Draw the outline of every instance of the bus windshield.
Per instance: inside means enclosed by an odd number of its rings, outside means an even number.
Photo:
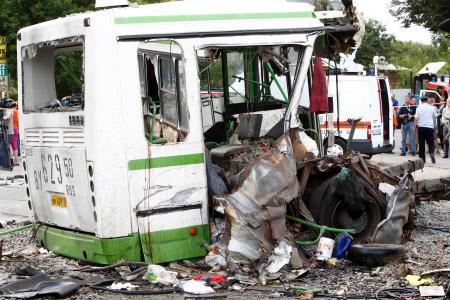
[[[22,65],[24,82],[23,91],[23,106],[24,112],[51,112],[79,110],[84,108],[84,88],[83,38],[76,37],[73,38],[27,46],[22,48]]]

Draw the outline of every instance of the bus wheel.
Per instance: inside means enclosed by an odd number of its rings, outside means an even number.
[[[328,146],[328,140],[325,140],[324,144],[325,154],[329,156],[339,156],[343,155],[346,152],[347,148],[347,143],[344,139],[335,137],[335,143],[333,146],[329,147]]]
[[[336,185],[336,175],[325,181],[316,188],[311,195],[309,202],[309,208],[311,213],[317,224],[336,228],[347,229],[355,229],[354,242],[360,242],[364,243],[368,241],[377,225],[383,219],[385,208],[379,204],[384,202],[383,195],[375,190],[372,186],[362,179],[357,179],[358,183],[356,186],[364,191],[364,194],[371,200],[363,202],[364,209],[360,216],[356,218],[351,217],[347,207],[345,205],[343,200],[339,195]]]

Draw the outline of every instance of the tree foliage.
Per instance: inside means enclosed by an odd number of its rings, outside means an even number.
[[[412,23],[429,29],[434,32],[438,32],[437,26],[442,22],[450,17],[450,6],[448,0],[392,0],[392,4],[391,13],[401,21],[405,27],[409,27]]]
[[[70,14],[94,10],[95,0],[0,0],[0,35],[7,36],[7,44],[8,68],[10,71],[12,81],[14,86],[17,74],[16,65],[16,35],[19,29],[32,25],[65,16]],[[137,0],[139,4],[166,2],[170,0]]]
[[[366,24],[366,31],[361,45],[356,54],[356,61],[361,64],[368,68],[373,67],[372,61],[375,55],[389,57],[392,50],[392,44],[395,40],[394,36],[387,33],[385,26],[377,21],[373,20],[369,20]]]
[[[450,62],[450,56],[450,52],[446,47],[442,47],[442,44],[438,45],[426,45],[418,43],[397,41],[392,35],[386,33],[386,28],[378,22],[370,19],[366,24],[366,32],[361,47],[357,50],[356,59],[357,62],[364,65],[366,69],[373,68],[373,55],[384,56],[388,62],[397,66],[407,68],[411,70],[412,74],[416,74],[426,63],[441,61]],[[400,76],[405,87],[409,87],[410,81],[410,72],[401,72]],[[450,63],[448,63],[441,71],[442,74],[450,74]]]

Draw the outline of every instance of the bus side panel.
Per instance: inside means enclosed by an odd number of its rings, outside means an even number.
[[[131,133],[135,129],[125,125],[122,114],[124,109],[121,100],[121,89],[118,64],[119,58],[117,50],[117,42],[111,32],[111,25],[109,17],[110,11],[104,11],[104,15],[99,16],[91,20],[90,34],[86,37],[86,129],[86,137],[87,159],[92,162],[95,176],[95,185],[94,194],[96,201],[97,228],[96,237],[101,238],[112,238],[130,236],[133,232],[130,218],[131,212],[128,188],[126,148],[126,135]]]

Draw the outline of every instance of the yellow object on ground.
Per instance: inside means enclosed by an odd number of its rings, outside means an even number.
[[[410,285],[415,286],[429,285],[434,283],[434,279],[431,277],[424,277],[413,275],[408,275],[404,278],[409,282]]]

